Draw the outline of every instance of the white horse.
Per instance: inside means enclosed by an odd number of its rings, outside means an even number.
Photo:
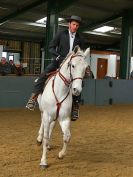
[[[89,48],[84,52],[80,50],[81,49],[77,46],[76,46],[73,52],[66,57],[66,58],[61,65],[59,69],[55,75],[51,77],[46,85],[44,90],[42,94],[40,94],[38,98],[39,108],[41,112],[41,119],[42,119],[40,128],[38,133],[37,142],[40,143],[42,142],[43,146],[43,151],[41,160],[40,165],[42,168],[46,168],[48,166],[47,161],[47,156],[46,158],[47,151],[50,147],[50,137],[53,129],[55,125],[56,120],[58,120],[62,130],[63,134],[63,146],[61,151],[59,152],[58,157],[61,159],[65,156],[67,148],[67,145],[70,139],[71,134],[70,133],[71,114],[72,104],[72,95],[76,95],[77,96],[81,93],[82,89],[82,81],[84,77],[86,69],[88,65],[85,59],[88,55],[90,50]]]

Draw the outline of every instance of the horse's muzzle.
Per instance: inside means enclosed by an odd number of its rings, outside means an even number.
[[[73,95],[78,96],[80,95],[81,91],[77,90],[79,89],[73,88]]]

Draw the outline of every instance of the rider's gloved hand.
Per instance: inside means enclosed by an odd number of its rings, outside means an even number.
[[[60,59],[60,55],[59,54],[56,58],[56,62],[57,61]]]

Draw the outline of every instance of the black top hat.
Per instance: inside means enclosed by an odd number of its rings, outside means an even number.
[[[73,15],[71,17],[66,19],[68,23],[69,22],[75,21],[81,24],[82,22],[82,21],[81,17]]]

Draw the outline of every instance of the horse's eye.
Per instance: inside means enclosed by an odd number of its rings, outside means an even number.
[[[73,68],[76,66],[72,65],[72,69]]]

